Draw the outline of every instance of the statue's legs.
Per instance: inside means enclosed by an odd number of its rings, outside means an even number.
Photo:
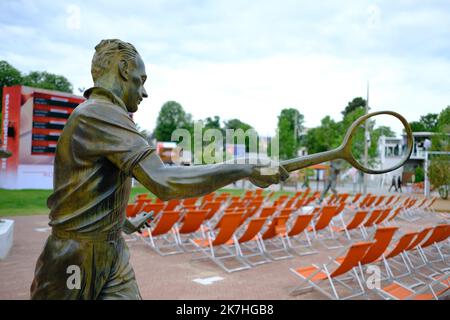
[[[37,261],[34,279],[31,288],[31,299],[141,299],[133,270],[129,262],[129,252],[123,237],[113,241],[79,240],[60,238],[52,234],[47,240],[43,251]]]

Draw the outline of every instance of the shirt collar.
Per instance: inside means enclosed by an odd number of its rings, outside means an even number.
[[[84,97],[87,99],[91,98],[93,99],[98,98],[102,98],[108,100],[114,104],[118,105],[123,108],[127,113],[129,111],[128,110],[125,104],[122,99],[121,99],[111,91],[106,89],[102,87],[97,87],[95,86],[88,89],[84,92]]]

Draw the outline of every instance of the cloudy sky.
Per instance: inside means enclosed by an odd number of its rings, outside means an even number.
[[[276,127],[278,114],[283,107],[294,107],[304,114],[306,127],[316,126],[327,113],[337,120],[341,117],[340,112],[353,97],[366,95],[367,82],[370,82],[370,105],[373,110],[393,110],[401,113],[411,121],[428,112],[438,113],[450,103],[450,1],[355,1],[223,0],[65,1],[23,1],[1,0],[0,5],[0,60],[6,60],[23,72],[42,70],[64,75],[74,84],[75,90],[91,87],[90,64],[95,45],[103,38],[119,38],[135,45],[145,61],[149,77],[147,87],[150,97],[140,105],[135,119],[141,127],[153,130],[161,104],[169,100],[176,100],[197,119],[218,115],[223,119],[238,118],[254,126],[261,135],[272,135]],[[385,122],[397,129],[401,127],[395,123]]]

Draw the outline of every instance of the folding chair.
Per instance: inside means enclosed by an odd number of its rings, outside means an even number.
[[[356,204],[358,200],[359,200],[362,195],[362,193],[357,193],[353,198],[352,200],[352,204]]]
[[[379,227],[376,231],[374,235],[373,240],[374,241],[363,257],[359,263],[362,278],[365,282],[365,274],[363,270],[363,265],[371,264],[371,263],[385,259],[384,258],[384,254],[392,240],[395,233],[398,229],[397,227]]]
[[[294,257],[290,253],[289,249],[283,235],[286,231],[286,223],[289,218],[288,216],[278,216],[273,218],[267,229],[264,232],[261,237],[261,241],[262,247],[265,253],[270,259],[274,260],[278,260],[285,259]]]
[[[365,206],[366,204],[368,200],[369,200],[373,197],[372,196],[369,192],[363,199],[359,201],[358,206],[360,208],[366,207]]]
[[[320,266],[315,264],[303,267],[290,269],[293,273],[302,279],[301,285],[291,291],[291,294],[300,293],[306,290],[315,289],[329,298],[338,300],[343,299],[348,299],[363,295],[365,294],[365,290],[356,270],[360,262],[372,244],[371,242],[360,242],[352,245],[347,249],[343,250],[340,254],[347,252],[344,257],[335,259],[331,258],[329,262]],[[355,280],[358,284],[359,290],[345,283],[347,280]],[[353,275],[343,280],[338,277],[348,273]],[[322,288],[320,284],[327,284],[329,288]],[[337,265],[333,271],[328,270],[334,265]],[[343,296],[346,292],[349,295]],[[340,290],[338,291],[338,284]]]
[[[429,211],[434,212],[433,205],[437,199],[437,197],[435,197],[431,199],[429,203],[425,206],[424,211]]]
[[[407,252],[416,248],[419,243],[421,243],[433,228],[426,228],[419,232],[411,232],[406,234],[402,236],[398,242],[396,247],[388,254],[386,255],[386,259],[384,260],[388,277],[395,279],[395,278],[399,279],[411,274],[413,270],[414,266]],[[407,269],[403,273],[395,275],[393,272],[393,269],[399,271],[400,269],[394,266],[398,266],[400,265]],[[403,262],[401,263],[392,258],[397,256],[400,256]]]
[[[430,232],[433,228],[431,227],[427,227],[429,228],[424,228],[422,231],[417,234],[417,236],[413,242],[405,249],[405,255],[409,263],[413,268],[415,267],[411,260],[409,255],[408,252],[412,250],[416,249],[417,246],[428,236]]]
[[[285,216],[289,218],[296,210],[295,208],[283,208],[285,209],[281,209],[280,212],[279,216]]]
[[[386,299],[401,300],[438,300],[447,296],[450,294],[449,275],[443,275],[436,278],[430,283],[425,285],[421,288],[417,290],[395,281],[388,285],[383,287],[378,291],[382,297]]]
[[[352,220],[347,224],[346,225],[344,221],[342,216],[341,219],[343,227],[341,229],[337,229],[337,231],[345,232],[346,236],[349,241],[352,240],[350,233],[353,231],[356,231],[356,229],[360,229],[361,239],[365,239],[366,235],[364,232],[365,232],[362,227],[362,224],[367,217],[368,213],[368,211],[357,211],[353,216]]]
[[[215,214],[219,212],[222,206],[222,202],[218,201],[213,201],[215,202],[206,202],[201,205],[200,210],[204,210],[208,211],[208,213],[205,218],[206,221],[210,220]]]
[[[164,212],[165,211],[172,211],[176,209],[180,204],[180,200],[174,199],[165,202]]]
[[[277,211],[277,207],[273,206],[269,206],[271,207],[263,207],[259,216],[262,218],[266,218],[270,217]]]
[[[126,208],[126,216],[129,218],[135,217],[137,213],[136,206],[135,204],[128,204]]]
[[[386,277],[391,279],[404,277],[405,276],[411,274],[411,269],[405,257],[404,253],[418,235],[418,232],[410,232],[405,234],[398,240],[396,245],[391,249],[389,253],[385,254],[382,259],[385,270]],[[407,270],[400,274],[394,274],[393,270],[399,271],[402,269],[392,266],[394,262],[398,266],[400,265]],[[396,262],[394,258],[400,256],[403,263]]]
[[[266,257],[263,246],[262,247],[260,236],[259,234],[266,222],[268,218],[253,218],[247,224],[244,232],[238,237],[236,233],[233,236],[233,244],[236,244],[238,247],[238,254],[247,261],[247,263],[253,266],[270,262],[272,261]],[[255,257],[259,257],[255,262]]]
[[[403,208],[402,215],[398,217],[408,222],[414,222],[419,220],[421,216],[417,216],[411,208],[417,201],[417,200],[412,198],[411,196],[404,201],[402,205]]]
[[[337,237],[330,224],[333,218],[338,215],[343,208],[343,205],[339,206],[324,206],[320,211],[319,216],[315,224],[312,225],[308,231],[313,230],[314,238],[322,242],[323,245],[329,249],[333,249],[342,247],[341,243],[340,245],[328,246],[324,241],[328,240],[332,240],[336,241]],[[326,229],[328,229],[330,236],[325,238],[324,232],[319,232]]]
[[[429,277],[430,275],[419,271],[419,269],[423,269],[426,267],[431,271],[431,275],[439,273],[447,272],[450,270],[450,266],[445,266],[442,268],[437,268],[435,264],[432,264],[440,261],[445,263],[445,257],[439,248],[438,243],[448,238],[450,234],[450,225],[446,224],[441,224],[433,228],[429,237],[423,243],[419,243],[416,247],[412,247],[410,250],[416,249],[418,256],[414,259],[414,256],[408,255],[411,266],[415,271],[424,276]],[[428,255],[430,252],[427,253],[427,248],[433,245],[436,249],[438,258],[434,255],[430,260]],[[413,264],[412,260],[417,260],[422,261],[422,264]]]
[[[392,221],[393,220],[400,214],[403,209],[401,206],[395,209],[393,214],[388,218],[388,222]]]
[[[429,262],[446,261],[449,255],[442,251],[442,249],[439,244],[445,241],[450,237],[450,224],[441,224],[436,226],[434,231],[430,237],[424,243],[419,246],[419,248],[422,253],[422,255],[428,263]],[[434,248],[435,250],[431,250]]]
[[[392,210],[392,208],[385,208],[384,210],[383,208],[381,215],[376,219],[374,223],[375,225],[379,225],[385,222],[386,219],[388,218],[389,214]]]
[[[137,198],[134,204],[131,204],[127,205],[127,216],[130,217],[134,217],[139,213],[143,210],[142,209],[146,204],[151,202],[153,200],[145,198],[142,197],[138,199]]]
[[[384,210],[376,209],[374,209],[370,214],[370,215],[367,219],[363,224],[362,227],[363,232],[364,230],[365,238],[368,238],[370,235],[367,229],[372,227],[374,226],[376,221],[382,216]]]
[[[191,237],[195,237],[197,232],[201,232],[204,239],[206,235],[202,231],[200,227],[205,220],[208,211],[204,210],[188,210],[184,215],[179,223],[182,226],[175,225],[174,229],[176,233],[179,245],[185,250],[189,252],[189,248],[190,243],[189,238]]]
[[[160,203],[147,203],[149,204],[145,204],[141,210],[142,211],[147,213],[153,211],[154,215],[154,218],[163,210],[164,206],[164,204]]]
[[[166,211],[159,215],[159,219],[154,222],[154,227],[152,228],[147,227],[145,231],[143,232],[141,237],[144,241],[146,243],[159,254],[163,256],[173,254],[182,253],[183,251],[181,247],[179,247],[178,242],[177,236],[173,228],[176,223],[181,217],[181,213],[178,211]]]
[[[209,194],[208,194],[202,197],[201,202],[202,206],[203,205],[207,202],[213,202],[214,200],[215,194],[214,192]]]
[[[365,208],[367,208],[371,207],[377,198],[377,196],[371,196],[371,198],[370,196],[364,205]]]
[[[383,201],[385,200],[386,196],[379,196],[377,200],[375,201],[374,202],[373,206],[376,207],[380,206]]]
[[[396,196],[392,195],[390,196],[386,199],[386,200],[383,205],[386,206],[390,205],[393,201],[395,197]]]
[[[318,252],[313,250],[307,251],[302,250],[306,248],[311,248],[312,246],[308,233],[306,229],[312,220],[314,216],[313,214],[307,214],[305,215],[298,215],[290,230],[284,233],[288,247],[295,253],[301,256],[314,254]],[[307,241],[299,239],[299,237],[304,234]]]
[[[195,258],[195,251],[193,257],[196,259],[208,258],[215,263],[225,271],[229,273],[252,268],[239,254],[238,246],[234,243],[235,250],[234,254],[227,246],[232,243],[231,238],[240,225],[242,216],[240,213],[231,213],[229,214],[225,214],[221,220],[218,233],[214,235],[213,231],[207,231],[207,239],[190,239],[191,243],[199,249],[198,253],[203,253],[203,257]],[[224,262],[229,260],[239,263],[239,266],[231,267]]]

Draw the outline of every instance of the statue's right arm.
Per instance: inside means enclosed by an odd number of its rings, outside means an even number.
[[[164,164],[156,153],[152,153],[140,161],[133,169],[133,176],[145,187],[162,200],[166,201],[172,199],[176,199],[193,197],[205,195],[238,180],[249,177],[253,173],[254,166],[249,164],[228,164],[222,163],[209,165],[187,166],[168,166]]]

